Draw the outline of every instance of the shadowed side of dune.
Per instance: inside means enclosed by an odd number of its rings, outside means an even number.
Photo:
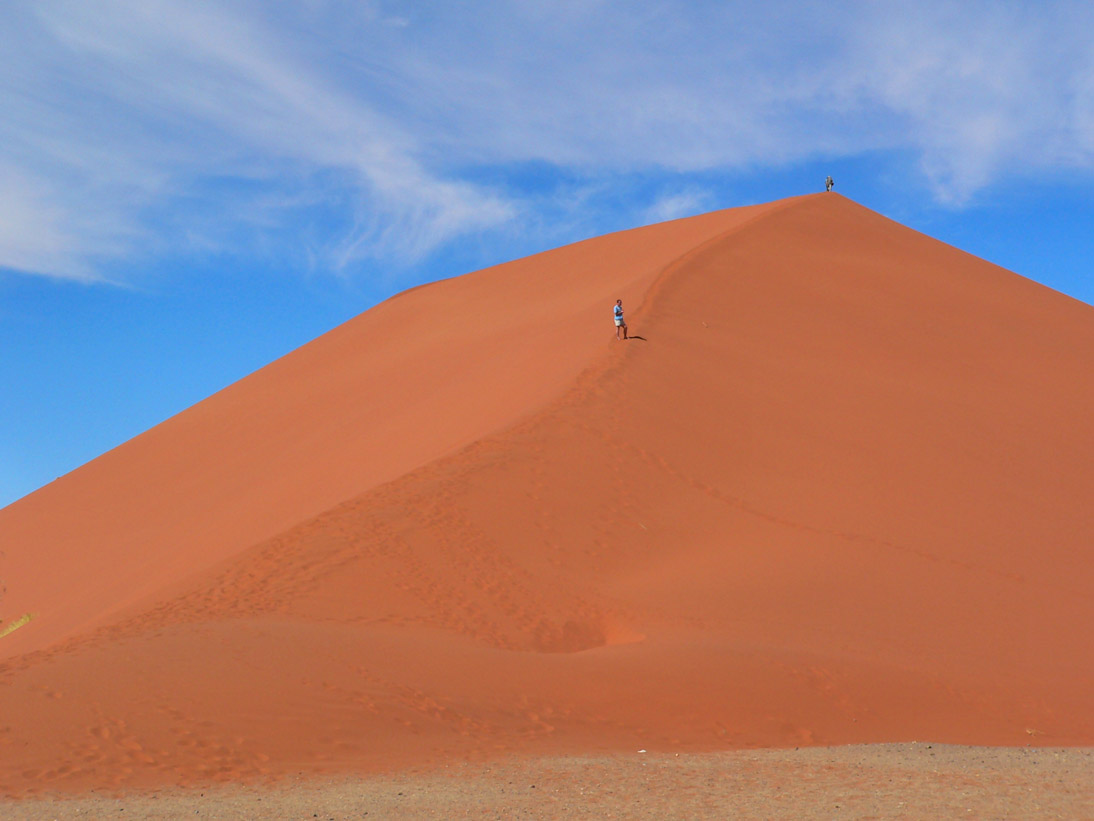
[[[692,247],[647,283],[648,297],[630,323],[644,339],[611,345],[556,398],[528,417],[315,515],[196,576],[175,594],[80,639],[8,665],[3,678],[15,710],[0,749],[20,749],[20,764],[0,767],[0,787],[102,785],[193,783],[322,770],[369,770],[517,752],[565,753],[628,749],[684,750],[923,739],[972,744],[1091,744],[1094,661],[1083,628],[1092,622],[1089,499],[1094,492],[1091,373],[1094,327],[1090,308],[920,235],[833,195],[786,203]]]

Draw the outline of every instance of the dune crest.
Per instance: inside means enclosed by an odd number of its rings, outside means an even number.
[[[722,212],[603,237],[403,294],[0,513],[6,593],[0,618],[40,611],[40,617],[0,640],[0,678],[16,716],[0,734],[0,786],[8,791],[234,780],[308,771],[362,771],[515,752],[565,753],[631,749],[690,750],[912,740],[1009,745],[1094,743],[1094,661],[1084,629],[1094,618],[1089,549],[1094,491],[1094,309],[907,229],[832,193]],[[607,317],[614,298],[624,298],[634,340],[616,343]]]

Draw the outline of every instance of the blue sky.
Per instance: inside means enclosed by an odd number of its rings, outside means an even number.
[[[616,229],[819,190],[830,172],[840,192],[899,221],[1086,302],[1094,304],[1094,4],[1087,2],[722,2],[618,0],[437,3],[150,0],[8,0],[0,8],[0,501],[6,505],[401,290]]]

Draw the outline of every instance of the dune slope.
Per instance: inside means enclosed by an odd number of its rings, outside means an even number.
[[[36,619],[0,641],[0,658],[41,647],[104,622],[116,611],[155,595],[166,584],[207,567],[336,504],[513,423],[561,393],[603,350],[603,321],[616,297],[636,301],[660,271],[680,255],[774,205],[721,212],[606,236],[402,293],[276,362],[0,511],[0,578],[6,586],[0,617],[5,623],[32,612]]]
[[[1094,621],[1089,544],[1094,490],[1094,309],[884,219],[839,196],[823,194],[615,235],[406,294],[354,321],[385,336],[344,327],[174,420],[131,444],[163,477],[159,508],[130,504],[132,539],[111,560],[133,562],[152,531],[172,539],[125,598],[93,574],[97,600],[69,622],[33,633],[35,621],[0,641],[29,636],[0,672],[12,718],[0,732],[0,786],[6,789],[197,783],[309,771],[371,770],[516,752],[563,753],[632,749],[685,750],[928,739],[955,744],[1094,744],[1094,661],[1085,628]],[[177,521],[200,512],[193,487],[156,460],[157,448],[193,446],[171,426],[247,428],[267,380],[283,389],[312,377],[334,396],[334,352],[403,387],[400,402],[374,409],[381,468],[352,468],[370,445],[334,399],[313,407],[271,396],[268,420],[303,419],[313,432],[278,472],[221,442],[237,473],[216,478],[250,500],[235,523],[230,503],[196,523],[215,546],[178,541]],[[550,324],[533,330],[505,313],[517,292],[542,298]],[[639,339],[617,344],[605,316],[615,295],[640,306],[629,320]],[[467,340],[478,351],[506,349],[465,382]],[[406,317],[457,313],[471,314],[434,332]],[[422,387],[422,361],[432,348],[443,360]],[[80,514],[34,497],[43,517]],[[196,457],[188,469],[198,478],[214,468]],[[403,299],[412,307],[382,326]]]

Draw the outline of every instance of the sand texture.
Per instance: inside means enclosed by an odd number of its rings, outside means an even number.
[[[249,821],[254,818],[341,821],[352,819],[478,818],[483,819],[753,819],[757,821],[815,819],[1085,819],[1094,817],[1094,750],[954,747],[913,744],[659,755],[636,752],[596,758],[507,759],[477,766],[455,764],[433,771],[334,779],[288,779],[273,786],[225,786],[192,790],[168,789],[125,795],[46,796],[15,802],[0,801],[0,816],[35,821],[100,818],[150,819],[213,818],[222,821]]]
[[[1056,749],[1094,745],[1094,558],[1094,309],[901,226],[835,194],[819,194],[621,232],[403,293],[0,512],[0,794],[23,796],[256,784],[469,767],[467,778],[485,778],[492,761],[608,760],[626,769],[642,748],[664,773],[682,764],[720,772],[723,751],[905,742]],[[609,310],[622,297],[634,339],[616,342]],[[1089,801],[1089,756],[1076,749],[1066,765],[1084,776]],[[774,757],[771,767],[822,766]]]

